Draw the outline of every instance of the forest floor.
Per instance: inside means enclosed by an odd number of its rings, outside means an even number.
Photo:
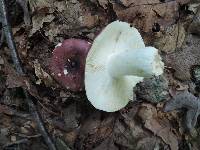
[[[23,7],[20,4],[20,0],[7,0],[8,13],[16,45],[26,76],[21,76],[16,73],[11,58],[10,50],[4,40],[0,52],[0,149],[5,150],[47,150],[48,148],[40,132],[38,131],[37,124],[31,114],[26,103],[22,88],[26,89],[31,96],[41,116],[46,128],[56,145],[58,150],[171,150],[200,150],[200,122],[198,122],[199,106],[199,102],[194,106],[200,95],[200,0],[80,0],[29,0],[28,4]],[[134,100],[129,103],[126,107],[119,111],[111,113],[101,111],[94,108],[87,99],[85,92],[71,92],[60,85],[52,78],[49,68],[49,63],[52,56],[52,52],[56,45],[65,39],[74,38],[84,39],[92,43],[95,38],[105,26],[115,20],[125,21],[138,29],[144,39],[145,45],[156,47],[161,55],[165,64],[164,74],[159,77],[154,77],[147,79],[137,85],[133,92],[135,93]],[[178,101],[177,104],[170,104],[167,109],[175,111],[164,112],[164,108],[167,102],[177,100],[177,93],[186,96],[185,101]]]

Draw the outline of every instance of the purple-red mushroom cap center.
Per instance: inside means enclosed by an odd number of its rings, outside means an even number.
[[[85,64],[87,55],[89,50],[92,44],[87,41],[79,39],[66,39],[68,40],[64,40],[61,44],[59,43],[53,51],[53,55],[50,62],[50,66],[51,73],[54,78],[56,81],[67,89],[74,91],[79,91],[83,90],[84,86],[84,80]]]

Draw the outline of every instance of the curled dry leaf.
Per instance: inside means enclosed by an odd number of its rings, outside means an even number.
[[[33,26],[31,31],[29,35],[30,36],[31,36],[35,33],[42,28],[44,23],[48,23],[52,22],[52,21],[55,17],[51,14],[47,15],[43,14],[38,14],[32,17],[32,22]]]
[[[4,65],[4,60],[2,56],[0,56],[0,65]]]
[[[149,2],[147,3],[147,1],[141,0],[142,1],[134,0],[119,0],[124,6],[129,7],[137,5],[144,5],[148,4]],[[159,0],[150,0],[150,2],[151,6],[153,4],[158,4],[159,2]]]
[[[156,109],[153,105],[147,104],[143,104],[141,108],[138,113],[139,117],[141,118],[144,123],[144,127],[148,129],[153,132],[153,133],[161,138],[162,138],[163,141],[170,146],[171,150],[178,150],[178,138],[171,130],[171,128],[168,120],[161,120],[157,117],[157,113]]]
[[[86,11],[87,15],[85,13],[85,15],[80,17],[79,20],[81,21],[81,25],[85,27],[90,28],[95,27],[93,26],[97,25],[98,20],[98,16],[92,15],[91,13],[87,12]]]
[[[35,1],[29,0],[30,7],[32,14],[35,14],[32,17],[32,28],[30,33],[29,36],[31,36],[36,32],[42,28],[44,23],[48,23],[53,22],[51,21],[55,18],[53,14],[52,14],[55,10],[54,11],[53,2],[56,0],[33,0]]]
[[[20,76],[16,74],[10,73],[12,74],[9,74],[7,75],[6,84],[8,88],[24,87],[25,87],[29,89],[30,87],[28,83],[26,82],[28,82],[27,79],[28,81],[27,77],[21,76]]]
[[[20,56],[25,57],[27,57],[28,43],[27,38],[28,38],[26,34],[27,33],[20,34],[22,35],[17,35],[17,34],[16,32],[15,39],[16,45],[19,52]]]
[[[139,141],[138,142],[136,149],[139,150],[149,150],[147,149],[151,150],[149,149],[153,150],[157,150],[162,149],[163,145],[161,145],[159,139],[155,137],[146,137],[144,138]]]
[[[31,36],[36,32],[41,29],[43,30],[45,35],[48,37],[51,42],[55,42],[55,37],[62,35],[75,36],[76,34],[80,34],[80,30],[84,29],[87,30],[94,27],[99,22],[99,18],[92,12],[91,12],[90,8],[86,7],[83,2],[77,1],[65,1],[49,0],[51,1],[45,0],[37,0],[35,1],[31,2],[30,0],[32,12],[37,11],[37,13],[33,13],[32,21],[33,23],[33,27],[29,36]],[[45,25],[44,27],[44,23],[46,23]]]
[[[122,147],[126,147],[126,149],[143,150],[149,149],[153,149],[155,148],[157,144],[162,147],[166,146],[166,144],[160,138],[156,136],[152,136],[152,134],[146,130],[143,129],[143,128],[135,119],[136,116],[140,105],[135,103],[133,106],[133,104],[121,111],[120,110],[121,117],[116,120],[115,123],[113,134],[114,136],[114,143]],[[145,119],[146,117],[148,118],[149,116],[152,117],[153,113],[148,116],[149,115],[145,115]]]
[[[164,61],[166,65],[167,66],[172,67],[175,71],[174,76],[179,79],[185,81],[187,81],[191,79],[191,75],[190,71],[193,66],[198,65],[200,64],[200,55],[199,51],[200,47],[200,40],[198,36],[192,35],[191,34],[187,36],[181,49],[174,52],[165,56]]]
[[[194,14],[196,14],[200,5],[200,3],[198,2],[196,3],[190,3],[188,6],[188,10],[192,12]]]
[[[102,117],[100,113],[100,112],[95,111],[97,112],[92,112],[94,113],[90,115],[82,125],[81,128],[80,128],[78,145],[77,145],[79,149],[91,149],[95,148],[98,143],[102,142],[104,139],[109,138],[110,134],[111,135],[113,128],[113,121],[114,117],[110,115],[109,115],[102,120],[101,117]]]
[[[189,87],[189,86],[185,84],[181,84],[181,83],[177,85],[176,90],[179,91],[183,91],[188,89]]]
[[[101,6],[105,9],[107,9],[107,6],[109,2],[107,1],[109,0],[98,0],[98,1],[100,5]]]
[[[200,35],[200,31],[199,27],[200,23],[200,7],[199,6],[200,4],[197,5],[198,9],[197,11],[196,9],[197,12],[194,17],[192,22],[189,27],[189,31],[192,33]]]
[[[31,95],[37,98],[39,98],[39,94],[36,88],[27,77],[23,76],[22,76],[18,74],[17,73],[14,68],[12,68],[6,61],[5,64],[5,72],[7,75],[6,84],[8,88],[12,88],[21,87],[25,88]]]
[[[34,0],[29,0],[29,3],[32,14],[33,13],[37,12],[35,11],[42,13],[47,12],[45,13],[49,12],[47,13],[53,12],[52,7],[51,9],[51,4],[52,4],[54,0],[36,0],[32,1]]]
[[[31,25],[31,21],[29,12],[28,7],[28,0],[16,0],[16,2],[18,2],[21,7],[22,7],[24,16],[24,22],[26,26],[30,26]]]
[[[14,116],[27,119],[32,119],[30,114],[25,113],[17,110],[18,109],[14,109],[7,107],[9,108],[5,108],[7,109],[0,113],[3,113],[7,115]]]
[[[41,84],[42,80],[44,83],[47,87],[51,87],[54,83],[53,80],[49,74],[43,70],[40,64],[37,59],[34,61],[34,67],[36,76],[40,79],[37,81],[36,80],[36,84]]]
[[[166,31],[163,36],[162,36],[158,39],[156,39],[154,45],[155,43],[155,47],[162,51],[167,53],[174,52],[176,49],[181,47],[183,43],[185,38],[185,33],[186,35],[183,25],[179,24],[174,24],[176,25],[171,26],[166,29]]]
[[[112,138],[106,138],[103,142],[94,149],[92,150],[119,150],[119,149],[114,142]]]
[[[65,127],[65,131],[69,131],[71,130],[79,127],[79,121],[78,121],[80,117],[81,113],[80,115],[80,112],[78,112],[75,104],[71,104],[73,105],[70,105],[66,108],[63,110],[64,117]]]
[[[75,130],[71,132],[67,132],[64,136],[65,138],[65,140],[70,147],[73,147],[76,141],[77,135],[78,133],[77,132],[79,131]]]
[[[0,104],[0,113],[3,113],[9,115],[14,115],[18,114],[17,110],[13,109],[12,108],[7,106],[8,105],[4,105]],[[22,113],[21,114],[22,116],[27,117],[27,115]]]

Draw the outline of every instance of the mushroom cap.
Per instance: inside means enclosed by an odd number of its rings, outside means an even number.
[[[141,36],[139,32],[135,28],[131,27],[128,23],[116,21],[108,25],[97,37],[94,41],[86,59],[85,76],[85,88],[88,99],[95,108],[109,112],[113,112],[118,110],[124,107],[129,101],[133,99],[133,87],[139,82],[143,80],[143,77],[133,76],[124,76],[120,78],[113,78],[110,76],[106,66],[109,58],[113,53],[118,52],[123,52],[128,46],[128,49],[145,48],[145,45]]]
[[[84,87],[84,79],[85,63],[87,55],[88,52],[91,46],[92,45],[88,42],[84,40],[78,39],[67,39],[57,45],[53,51],[53,55],[50,61],[50,65],[49,66],[51,71],[51,75],[53,76],[56,81],[64,87],[73,91],[80,91],[85,88]]]

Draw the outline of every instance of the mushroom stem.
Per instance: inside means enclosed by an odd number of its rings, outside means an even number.
[[[114,78],[118,78],[124,76],[133,76],[146,77],[150,77],[154,75],[158,76],[159,75],[163,73],[164,64],[163,63],[159,54],[158,55],[158,50],[153,47],[144,47],[146,48],[142,48],[131,50],[133,49],[128,49],[124,51],[117,53],[115,53],[109,57],[107,64],[108,62],[108,68],[107,68],[110,75]]]

